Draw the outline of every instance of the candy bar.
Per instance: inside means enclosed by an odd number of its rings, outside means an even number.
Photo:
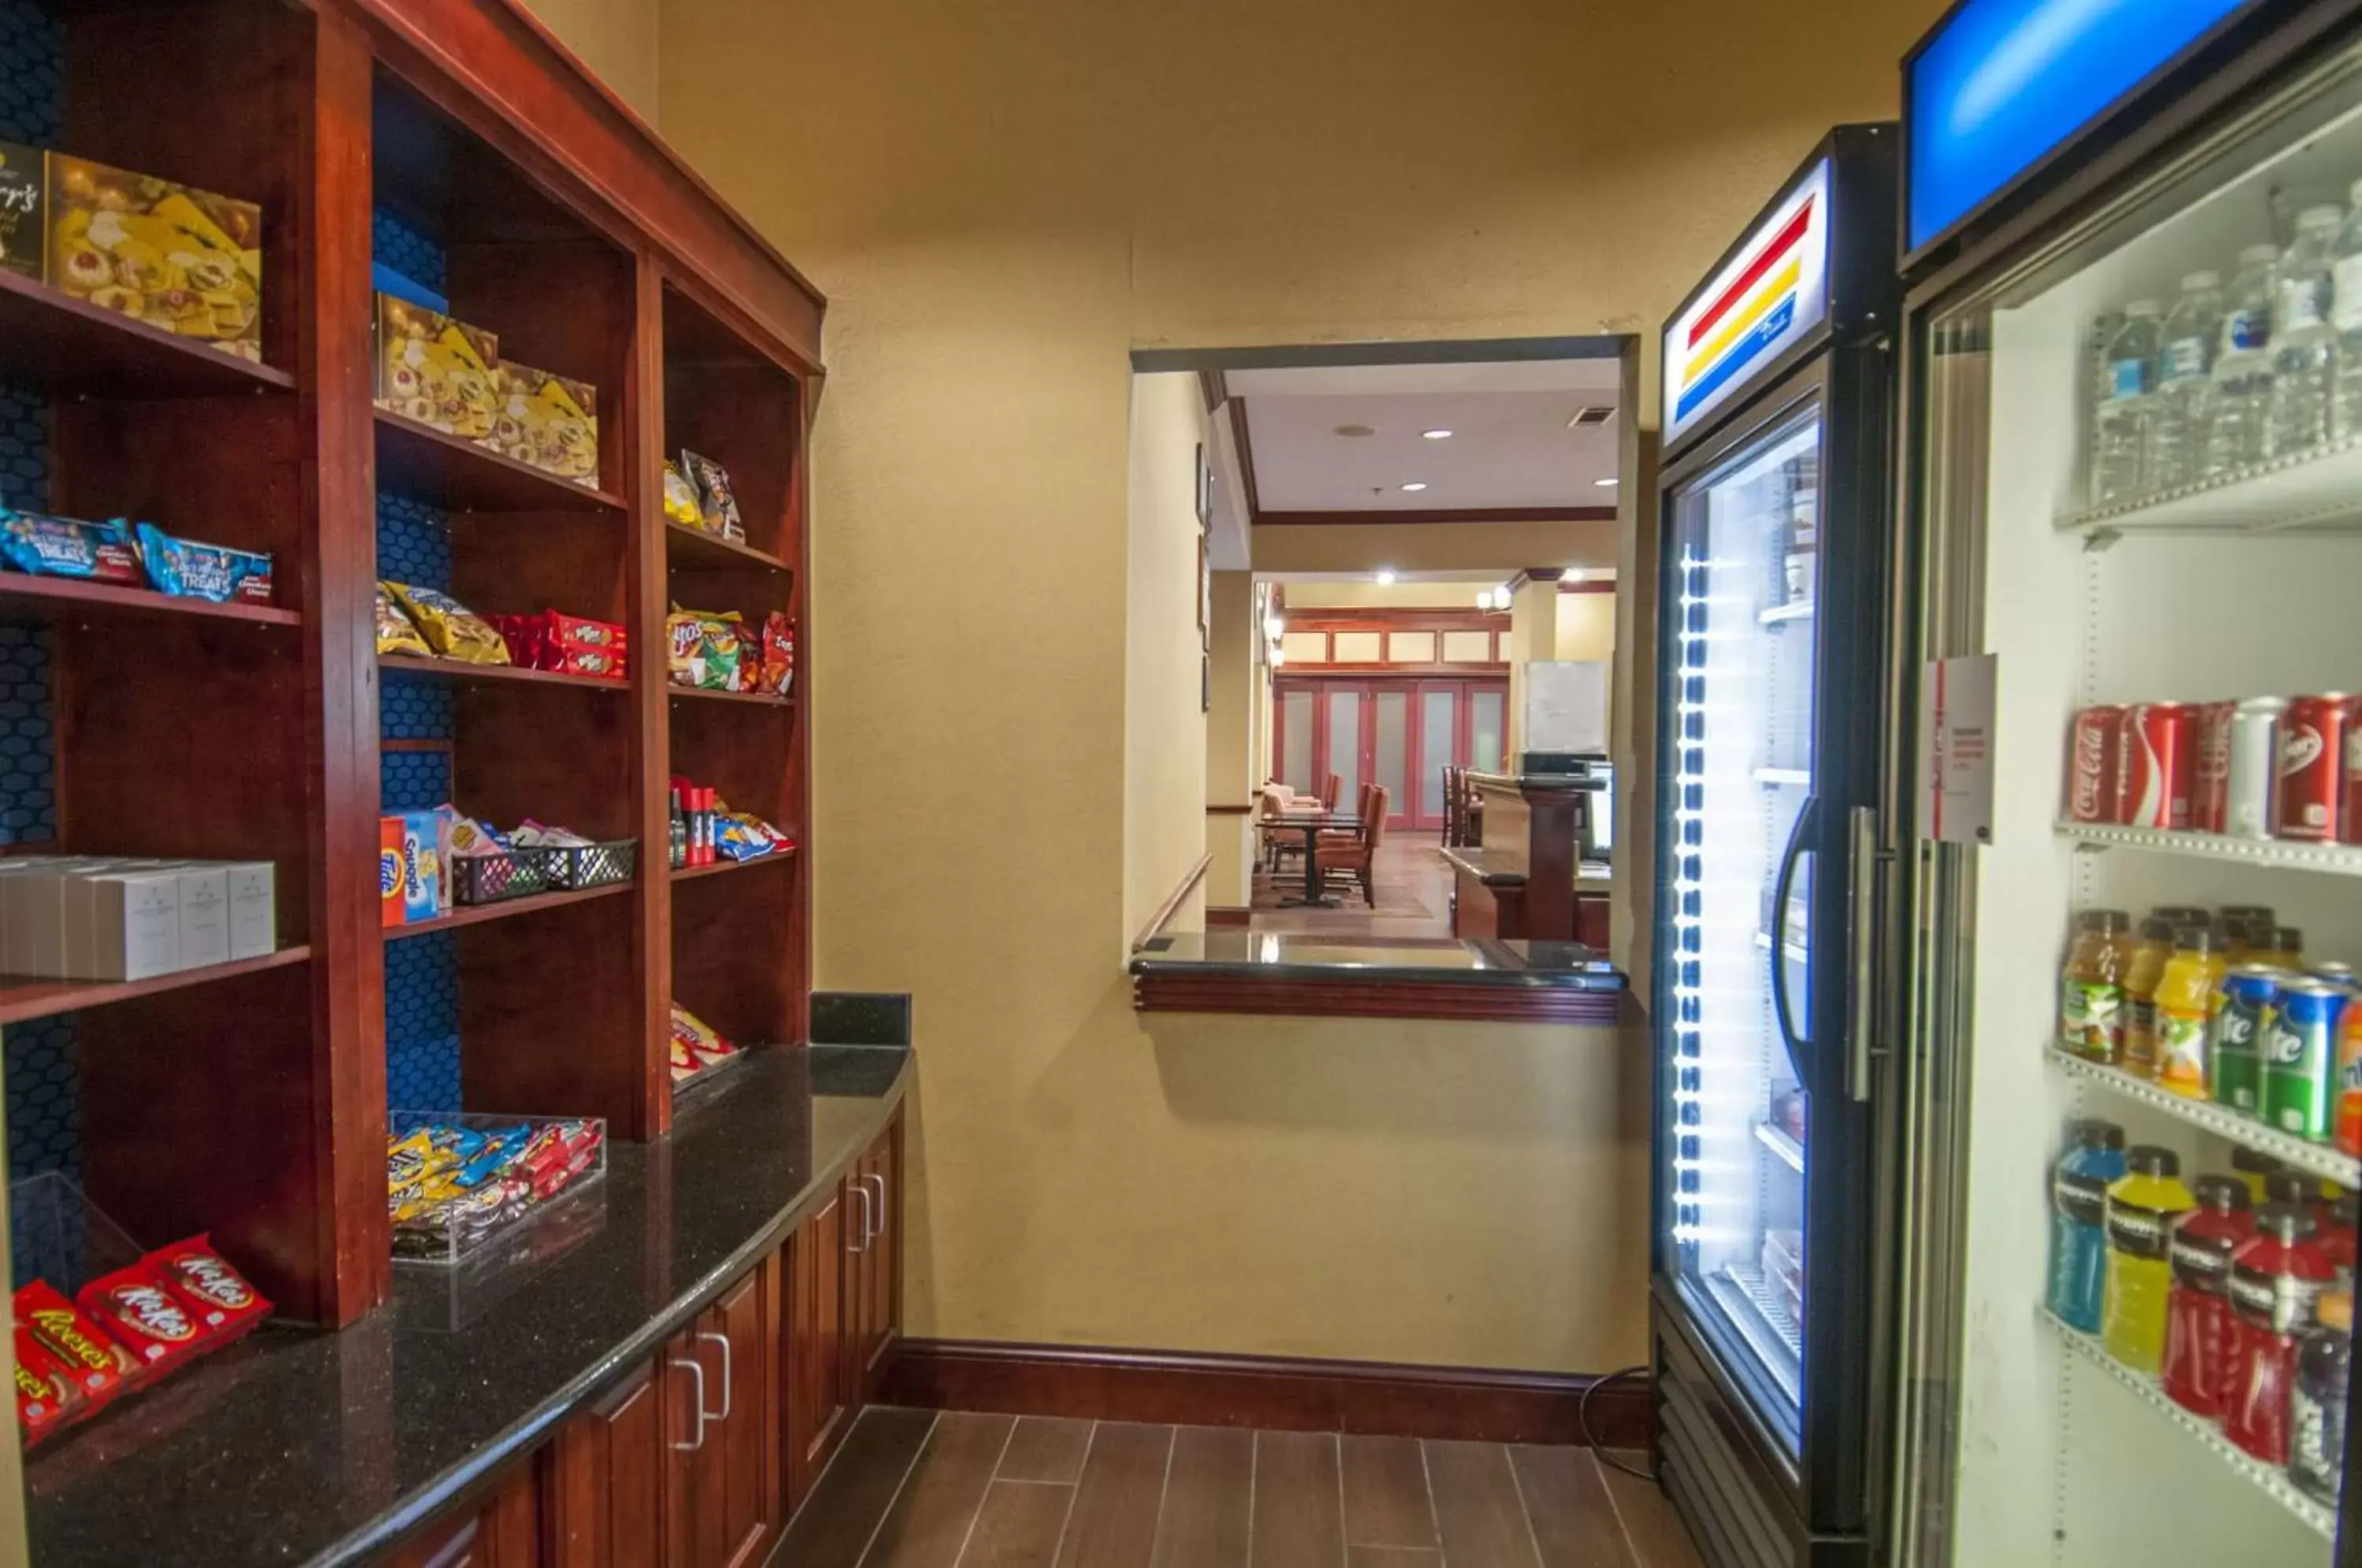
[[[94,1320],[46,1281],[37,1279],[14,1293],[14,1314],[21,1331],[72,1376],[80,1391],[94,1404],[103,1404],[119,1393],[127,1382],[139,1374],[139,1364]]]
[[[19,1418],[28,1446],[83,1413],[91,1397],[82,1389],[70,1369],[46,1350],[27,1329],[19,1325],[16,1332],[14,1370]]]
[[[183,1298],[221,1342],[241,1335],[270,1313],[271,1303],[211,1247],[208,1235],[203,1234],[149,1253],[145,1261],[150,1269]]]
[[[233,600],[268,604],[272,597],[273,556],[177,538],[143,521],[135,525],[140,560],[153,587],[169,595],[226,603]]]
[[[198,1353],[212,1338],[190,1305],[142,1262],[118,1270],[86,1284],[77,1298],[84,1309],[135,1357],[151,1377]]]
[[[147,580],[128,529],[121,520],[89,522],[0,508],[0,560],[26,573],[145,587]]]

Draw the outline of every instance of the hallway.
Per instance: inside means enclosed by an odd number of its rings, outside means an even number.
[[[1249,925],[1253,931],[1344,938],[1450,939],[1452,871],[1440,852],[1440,834],[1434,832],[1390,832],[1382,839],[1375,855],[1375,905],[1364,900],[1357,878],[1331,869],[1327,875],[1330,895],[1338,901],[1337,909],[1288,908],[1285,901],[1301,898],[1305,888],[1301,854],[1289,856],[1275,875],[1264,861],[1257,870]],[[1289,843],[1301,845],[1301,834],[1289,834]]]

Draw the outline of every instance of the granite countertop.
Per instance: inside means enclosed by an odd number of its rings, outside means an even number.
[[[1432,984],[1612,992],[1624,990],[1627,978],[1589,947],[1577,944],[1492,939],[1429,941],[1334,938],[1224,927],[1199,933],[1177,933],[1158,937],[1131,955],[1129,971],[1135,976],[1198,976],[1308,981],[1395,979]]]
[[[784,1236],[887,1123],[911,1080],[911,1053],[899,1047],[822,1047],[763,1050],[679,1112],[672,1135],[656,1143],[612,1145],[606,1178],[565,1209],[561,1252],[488,1285],[505,1293],[488,1304],[458,1298],[443,1271],[397,1268],[395,1300],[338,1333],[270,1325],[28,1457],[25,1472],[33,1562],[50,1568],[203,1562],[210,1568],[358,1562],[375,1557],[473,1484],[533,1449],[580,1401],[646,1357]]]
[[[1521,851],[1488,850],[1480,845],[1443,847],[1439,851],[1447,862],[1471,874],[1488,886],[1521,886],[1528,881],[1529,856]],[[1604,892],[1615,880],[1612,867],[1606,862],[1588,861],[1579,864],[1575,877],[1576,886]]]

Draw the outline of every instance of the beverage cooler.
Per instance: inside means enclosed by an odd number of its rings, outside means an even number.
[[[1665,331],[1658,862],[1654,1021],[1657,1083],[1652,1351],[1664,1484],[1715,1568],[1864,1562],[1872,1111],[1860,1023],[1856,890],[1882,754],[1881,668],[1890,520],[1895,131],[1883,126],[1839,127],[1685,303]]]
[[[1885,801],[1896,854],[1879,1043],[1896,1044],[1895,1220],[1881,1229],[1895,1297],[1878,1323],[1894,1373],[1875,1526],[1894,1563],[1936,1568],[2356,1564],[2362,1531],[2340,1501],[2346,1468],[2358,1126],[2341,1124],[2340,1098],[2362,1112],[2362,1019],[2349,968],[2362,951],[2362,6],[2207,1],[1965,0],[1905,61],[1905,463],[1892,686],[1901,770]]]

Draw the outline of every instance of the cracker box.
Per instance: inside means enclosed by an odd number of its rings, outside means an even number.
[[[441,912],[442,855],[440,842],[445,830],[439,812],[407,812],[403,817],[402,890],[404,923],[433,920]]]
[[[45,153],[37,149],[0,140],[0,267],[39,282],[45,272],[47,213]]]
[[[490,445],[505,455],[594,489],[598,481],[598,437],[596,389],[589,384],[503,359],[497,368],[501,405]]]
[[[259,361],[262,215],[259,205],[60,153],[47,158],[48,282],[73,298],[131,316],[244,358]]]
[[[500,408],[497,336],[404,299],[377,294],[377,406],[449,434],[479,441],[492,436]]]

